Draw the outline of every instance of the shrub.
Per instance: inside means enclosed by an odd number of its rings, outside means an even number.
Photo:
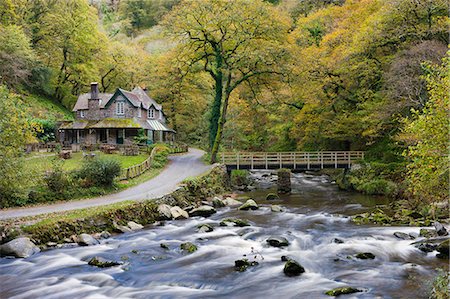
[[[398,189],[396,184],[393,182],[388,180],[382,179],[375,179],[368,181],[361,184],[361,185],[357,186],[357,190],[367,194],[374,195],[379,195],[394,196],[397,192]]]
[[[244,170],[232,170],[231,173],[231,183],[233,186],[237,186],[248,185],[249,183],[248,175],[248,171]]]
[[[68,187],[69,181],[67,176],[62,169],[62,165],[63,163],[61,159],[55,158],[52,162],[52,170],[46,173],[44,180],[46,184],[49,189],[50,190],[58,194],[62,194],[67,187]]]
[[[96,159],[88,160],[84,161],[81,169],[78,171],[77,176],[85,181],[87,185],[100,186],[112,186],[115,178],[120,175],[121,171],[121,166],[119,161],[109,158],[94,158]]]
[[[449,290],[449,273],[444,271],[440,270],[438,275],[436,277],[433,282],[431,295],[430,298],[433,299],[444,299],[448,298]]]

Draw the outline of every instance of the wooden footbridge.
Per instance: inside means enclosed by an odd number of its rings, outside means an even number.
[[[223,152],[221,156],[221,162],[226,165],[228,170],[237,169],[275,169],[286,168],[294,170],[304,170],[330,168],[350,168],[352,164],[364,159],[364,151],[324,151],[322,152]]]

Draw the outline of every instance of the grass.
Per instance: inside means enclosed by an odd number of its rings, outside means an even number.
[[[28,114],[34,118],[44,119],[63,120],[73,120],[73,115],[71,111],[70,111],[61,104],[55,102],[48,98],[37,95],[29,95],[23,97],[24,107]]]
[[[40,172],[42,173],[52,168],[52,161],[55,156],[51,156],[46,153],[39,153],[28,157],[25,166],[26,170],[32,172]],[[127,168],[140,163],[149,157],[146,155],[130,156],[126,156],[118,154],[105,154],[99,151],[93,153],[95,153],[97,157],[104,157],[111,158],[117,160],[121,163],[121,168]],[[63,170],[68,171],[79,169],[84,159],[81,152],[77,153],[73,153],[71,159],[64,160],[63,166]]]

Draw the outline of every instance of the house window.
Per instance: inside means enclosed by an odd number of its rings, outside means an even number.
[[[141,115],[141,109],[139,106],[138,111],[138,116],[140,119]]]
[[[126,114],[124,112],[124,102],[117,102],[116,107],[116,114],[118,115],[122,115]]]
[[[148,110],[148,118],[154,118],[155,116],[155,110],[152,108]]]
[[[84,111],[82,109],[80,112],[80,117],[83,118],[85,117]]]

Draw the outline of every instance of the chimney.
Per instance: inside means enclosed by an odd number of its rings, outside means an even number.
[[[91,85],[91,94],[90,99],[95,100],[99,100],[99,96],[98,83],[96,82],[92,82]]]

